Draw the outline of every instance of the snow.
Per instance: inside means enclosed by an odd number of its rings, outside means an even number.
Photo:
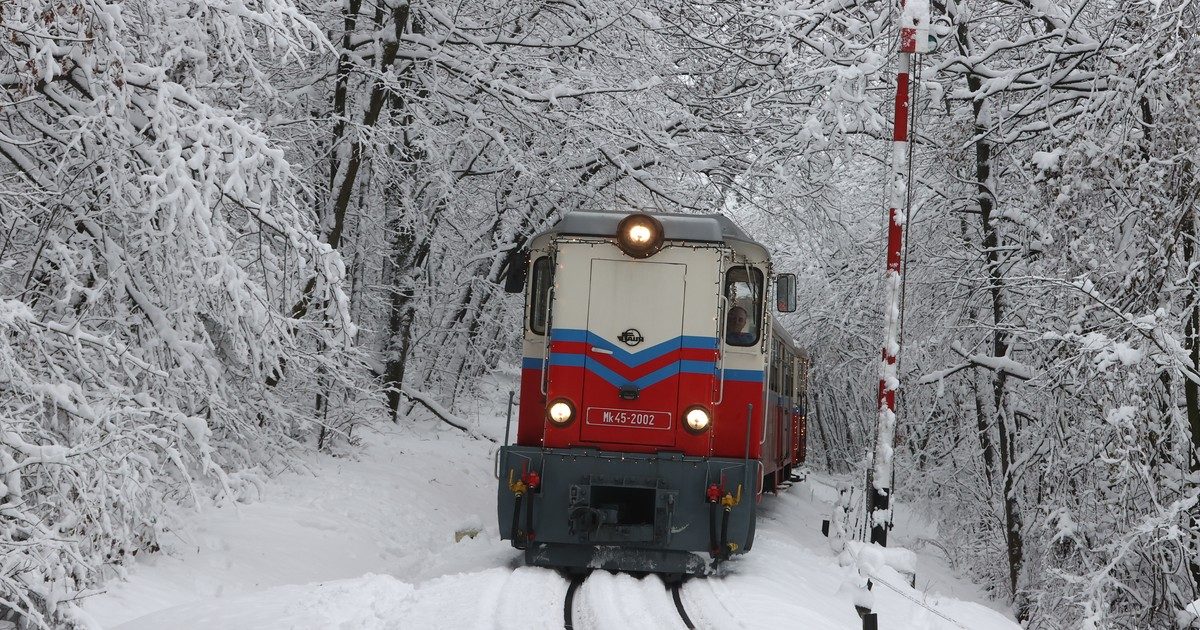
[[[33,313],[26,304],[18,300],[0,299],[0,324],[11,326],[17,319],[26,320],[34,319]]]
[[[911,550],[895,547],[885,548],[859,541],[848,541],[843,553],[846,559],[841,559],[842,564],[856,564],[861,574],[868,576],[878,572],[885,567],[889,567],[899,572],[913,574],[917,569],[917,561],[916,556]]]
[[[1195,627],[1191,625],[1200,620],[1200,599],[1189,604],[1184,611],[1181,611],[1177,616],[1177,625],[1181,628]]]
[[[1061,159],[1065,152],[1061,147],[1047,152],[1043,151],[1035,151],[1032,156],[1032,161],[1039,171],[1055,171],[1059,169]]]
[[[913,38],[915,45],[911,52],[923,53],[930,52],[933,48],[929,41],[930,9],[928,0],[906,0],[903,4],[900,20],[902,30],[912,32],[909,36]]]
[[[174,629],[479,628],[552,628],[560,625],[567,580],[552,570],[521,566],[519,553],[497,537],[491,443],[434,424],[387,426],[363,437],[368,446],[355,456],[314,456],[307,461],[308,470],[289,473],[265,484],[263,500],[179,513],[182,526],[167,535],[163,553],[138,559],[125,580],[113,580],[105,593],[86,599],[77,614],[91,628],[130,630]],[[687,581],[680,595],[697,628],[789,627],[856,630],[862,626],[853,606],[863,589],[842,587],[859,579],[861,566],[843,566],[819,526],[830,512],[836,481],[814,476],[779,495],[764,497],[756,542],[751,553],[727,564],[723,576]],[[883,626],[919,630],[948,630],[960,627],[948,618],[974,630],[1014,630],[1019,627],[1004,614],[988,607],[978,589],[953,577],[939,558],[898,549],[883,550],[856,544],[845,547],[867,557],[874,588],[870,597]],[[666,588],[656,576],[642,578],[596,571],[576,593],[575,619],[579,628],[682,628]],[[897,568],[907,571],[917,564],[919,589],[912,589]],[[478,536],[455,542],[455,531],[482,528]],[[480,430],[495,434],[497,421]]]
[[[107,595],[88,600],[83,608],[107,628],[160,609],[200,600],[213,600],[279,586],[359,577],[366,573],[390,573],[416,581],[476,565],[480,555],[500,566],[508,559],[495,553],[510,550],[497,542],[489,551],[479,538],[453,543],[454,531],[495,520],[490,455],[483,441],[440,438],[440,433],[420,434],[391,430],[363,438],[376,443],[360,459],[323,457],[309,462],[313,472],[288,474],[268,485],[266,498],[258,503],[231,506],[185,515],[189,525],[166,536],[163,553],[133,568],[129,581],[110,584]]]

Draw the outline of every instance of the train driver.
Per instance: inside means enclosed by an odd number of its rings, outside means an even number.
[[[726,343],[739,346],[747,346],[753,344],[756,338],[755,334],[746,330],[749,319],[747,310],[740,306],[734,306],[729,310],[727,318],[726,337]]]

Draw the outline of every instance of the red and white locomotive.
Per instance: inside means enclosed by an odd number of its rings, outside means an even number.
[[[635,214],[578,211],[530,241],[529,249],[511,259],[508,289],[526,293],[520,403],[515,443],[500,448],[498,513],[501,535],[525,551],[527,564],[572,569],[598,569],[701,575],[732,554],[748,552],[753,542],[757,499],[804,461],[806,357],[774,321],[769,304],[785,312],[795,309],[795,276],[772,273],[768,252],[723,215]]]

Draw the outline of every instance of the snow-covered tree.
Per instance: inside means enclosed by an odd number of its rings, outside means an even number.
[[[316,237],[302,182],[262,126],[239,111],[241,100],[272,89],[259,57],[300,57],[321,44],[320,34],[291,4],[266,0],[252,5],[38,1],[5,3],[2,9],[3,127],[0,137],[0,405],[0,615],[35,625],[55,624],[71,614],[68,602],[135,554],[156,549],[165,504],[239,498],[253,491],[255,480],[313,434],[316,422],[298,393],[310,388],[321,362],[346,364],[352,334],[341,259]],[[322,311],[321,326],[294,318],[293,306],[306,291]],[[316,341],[336,351],[314,358]],[[353,385],[353,369],[341,373]]]

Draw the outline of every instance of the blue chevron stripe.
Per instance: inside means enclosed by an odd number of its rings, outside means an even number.
[[[591,372],[614,387],[633,385],[641,389],[651,386],[678,373],[688,373],[715,376],[716,372],[715,363],[700,361],[677,361],[633,380],[622,376],[599,362],[594,361],[585,366],[586,359],[583,355],[575,354],[553,353],[550,358],[550,366],[577,367],[585,367]]]
[[[718,346],[716,337],[684,335],[664,341],[636,352],[632,352],[592,332],[580,329],[552,329],[551,334],[551,341],[576,342],[585,342],[594,347],[610,351],[615,359],[627,367],[636,367],[663,356],[669,352],[682,348],[695,349],[716,350]]]
[[[556,353],[551,355],[550,366],[584,367],[609,384],[618,388],[628,385],[633,385],[641,389],[651,386],[679,373],[683,373],[716,376],[717,370],[715,362],[681,360],[672,363],[633,380],[624,377],[600,363],[595,361],[585,365],[586,359],[583,355]],[[745,375],[741,378],[732,380],[761,381],[760,371],[755,379]],[[726,374],[728,379],[731,371],[727,369]],[[739,371],[752,373],[755,371]]]
[[[612,357],[627,368],[635,368],[676,350],[684,348],[691,349],[716,350],[718,346],[717,338],[711,337],[683,335],[635,352],[629,350],[589,331],[581,329],[556,328],[551,331],[551,340],[565,342],[585,342],[596,348],[609,351]],[[584,353],[551,352],[549,365],[554,366],[585,368],[614,387],[633,385],[641,389],[648,387],[678,373],[698,374],[716,376],[718,371],[716,361],[679,360],[633,380],[623,376],[595,360],[588,362]],[[762,383],[764,373],[759,370],[744,370],[726,369],[724,373],[726,381]],[[542,367],[541,359],[525,357],[523,361],[523,367],[536,369]]]
[[[680,372],[684,373],[699,374],[713,376],[717,376],[717,366],[715,362],[709,361],[683,360],[679,362],[680,366]]]
[[[549,363],[550,366],[578,367],[584,367],[586,357],[581,354],[551,353]]]
[[[725,369],[725,381],[742,382],[762,383],[763,379],[763,372],[759,370],[751,370]]]
[[[685,373],[709,375],[715,375],[717,371],[716,364],[712,362],[684,360],[677,362],[680,372]],[[733,382],[743,382],[762,383],[763,372],[758,370],[725,369],[725,380]],[[549,364],[571,367],[584,367],[585,359],[583,355],[573,354],[554,353]],[[629,382],[612,371],[597,363],[597,367],[602,368],[603,372],[607,373],[607,377],[598,370],[592,370],[617,388]],[[535,357],[522,357],[522,369],[542,369],[543,359]],[[677,364],[671,364],[663,368],[664,370]],[[647,379],[650,375],[642,377],[639,381]],[[662,378],[652,381],[658,382]]]

